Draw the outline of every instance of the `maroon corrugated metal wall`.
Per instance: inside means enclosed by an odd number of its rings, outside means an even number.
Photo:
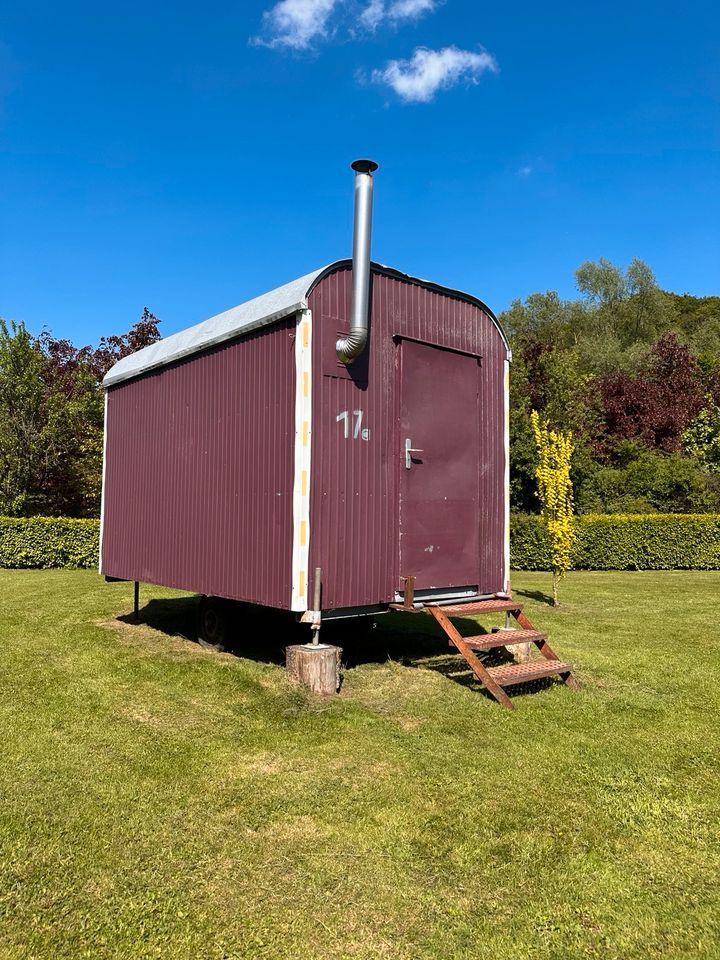
[[[292,597],[293,499],[295,428],[295,317],[108,390],[108,402],[101,571],[107,575],[288,608]],[[392,274],[372,271],[370,341],[365,354],[348,369],[339,363],[335,353],[336,336],[347,331],[351,296],[351,271],[345,263],[322,278],[310,295],[313,352],[310,511],[310,554],[307,577],[317,565],[322,568],[324,608],[355,607],[389,602],[402,587],[399,576],[423,571],[400,570],[399,520],[403,455],[400,428],[400,360],[403,338],[468,353],[480,361],[456,364],[436,363],[436,368],[466,370],[477,379],[478,402],[464,421],[447,423],[447,430],[462,431],[467,444],[479,447],[478,509],[459,524],[449,523],[460,554],[478,541],[477,586],[483,594],[504,590],[504,362],[507,350],[500,333],[484,309],[459,297]],[[470,503],[448,469],[448,498]],[[442,550],[455,550],[452,536],[443,540]],[[450,415],[437,412],[441,425]],[[468,524],[476,525],[469,540]],[[428,381],[428,393],[438,386]]]
[[[295,402],[294,317],[259,332],[109,390],[108,402],[101,573],[113,576],[289,608],[292,571],[292,500]]]
[[[454,296],[374,271],[372,277],[370,338],[367,354],[348,369],[341,367],[334,353],[337,334],[347,331],[351,297],[351,270],[342,267],[320,281],[311,294],[314,357],[310,569],[320,566],[323,572],[323,607],[348,607],[389,601],[402,586],[398,576],[414,571],[399,571],[398,519],[400,470],[404,468],[399,427],[399,337],[411,338],[480,356],[479,418],[475,422],[447,424],[447,429],[466,430],[467,444],[480,444],[479,514],[466,520],[479,526],[478,586],[484,594],[504,590],[504,362],[507,350],[497,327],[481,308]],[[362,429],[369,430],[367,441],[362,440]],[[466,531],[459,527],[456,537],[463,538]],[[362,415],[357,438],[355,433],[361,409]],[[454,480],[449,474],[447,480],[450,491]],[[346,432],[345,410],[350,422]]]

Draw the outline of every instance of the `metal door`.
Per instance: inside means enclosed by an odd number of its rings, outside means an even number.
[[[400,477],[400,576],[415,576],[415,589],[473,586],[479,584],[479,388],[480,362],[476,357],[409,340],[402,340],[400,350],[401,401],[399,442],[397,454]]]

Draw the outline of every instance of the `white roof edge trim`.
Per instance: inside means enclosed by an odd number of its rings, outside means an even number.
[[[268,325],[306,309],[310,292],[323,276],[332,270],[352,263],[348,258],[334,262],[197,324],[141,349],[117,362],[105,376],[102,386],[106,389]],[[481,301],[472,295],[403,273],[393,268],[374,262],[372,268],[404,280],[419,283],[429,288],[465,299],[479,306],[490,318],[500,334],[510,357],[509,343],[494,313]]]

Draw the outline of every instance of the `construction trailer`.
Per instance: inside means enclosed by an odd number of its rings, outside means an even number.
[[[509,343],[492,311],[478,298],[370,261],[373,162],[356,161],[353,258],[339,260],[123,358],[107,374],[100,569],[106,577],[175,587],[204,595],[293,611],[318,625],[321,618],[375,614],[392,609],[443,611],[444,620],[461,606],[465,612],[521,611],[509,598]],[[536,667],[573,679],[538,632],[526,629],[504,632],[505,643],[535,642],[543,656]],[[490,690],[497,685],[468,646],[471,667]],[[503,679],[513,682],[534,678],[529,664],[520,664]],[[214,607],[207,603],[208,631],[213,632]]]

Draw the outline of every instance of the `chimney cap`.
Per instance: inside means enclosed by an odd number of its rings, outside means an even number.
[[[377,170],[379,165],[375,161],[368,159],[358,159],[351,164],[351,168],[358,173],[372,173]]]

